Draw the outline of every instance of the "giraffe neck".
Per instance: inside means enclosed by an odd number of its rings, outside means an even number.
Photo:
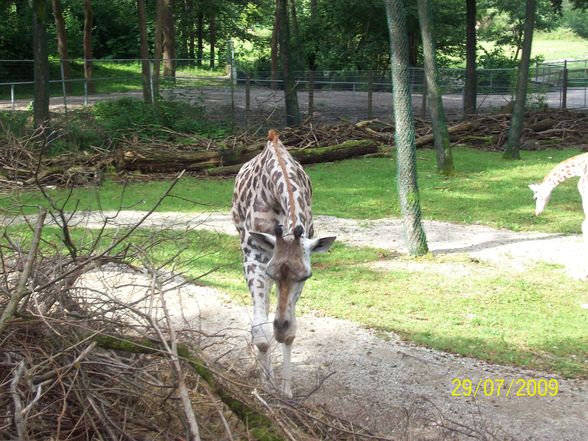
[[[289,227],[294,229],[296,222],[296,209],[294,199],[292,184],[289,175],[289,171],[287,166],[285,157],[290,154],[282,149],[278,142],[271,142],[271,146],[281,172],[281,180],[284,184],[286,193],[287,217],[290,223]]]
[[[277,177],[274,181],[276,194],[276,198],[279,200],[285,215],[285,232],[292,232],[297,225],[301,225],[306,229],[308,226],[308,221],[303,204],[303,199],[300,194],[303,190],[304,183],[299,181],[294,160],[284,146],[279,142],[270,142],[271,151],[276,160],[277,165],[271,173]]]
[[[552,190],[561,183],[570,178],[575,176],[586,177],[588,176],[588,153],[586,153],[569,159],[562,162],[552,169],[545,178],[542,184],[550,190]]]

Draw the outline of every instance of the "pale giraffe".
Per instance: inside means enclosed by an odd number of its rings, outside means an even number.
[[[262,152],[244,165],[236,177],[232,209],[233,221],[239,233],[243,257],[244,273],[253,300],[252,342],[257,348],[264,376],[271,381],[271,366],[269,351],[272,334],[272,326],[268,321],[271,288],[275,281],[277,288],[277,306],[273,323],[273,334],[278,342],[282,344],[283,355],[281,391],[286,396],[291,398],[291,352],[297,329],[295,307],[306,280],[312,275],[310,257],[311,252],[328,251],[336,237],[313,238],[314,233],[311,209],[312,190],[310,181],[300,164],[293,159],[274,130],[269,130],[267,146]]]
[[[582,224],[582,230],[584,239],[588,244],[588,153],[584,153],[573,157],[563,161],[554,167],[545,177],[542,183],[528,185],[534,193],[534,197],[536,201],[536,216],[540,215],[544,210],[551,196],[553,189],[562,182],[572,177],[578,176],[580,178],[578,182],[577,187],[581,196],[585,218]]]

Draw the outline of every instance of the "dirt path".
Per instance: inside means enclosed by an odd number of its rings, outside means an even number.
[[[420,347],[401,341],[393,333],[379,334],[348,321],[307,315],[300,318],[299,331],[293,354],[294,373],[293,386],[296,399],[309,401],[336,415],[347,418],[380,434],[402,440],[471,439],[555,440],[578,441],[588,440],[588,380],[566,380],[544,373],[497,365]],[[480,259],[508,261],[523,270],[529,260],[540,260],[561,264],[572,273],[580,269],[575,264],[583,254],[582,237],[535,233],[518,233],[479,226],[456,225],[439,222],[425,222],[429,243],[434,253],[467,253]],[[203,330],[208,335],[217,335],[207,339],[208,354],[227,365],[249,373],[254,366],[249,345],[250,312],[248,307],[235,304],[224,294],[210,288],[188,285],[168,292],[168,304],[179,326]],[[316,216],[316,230],[321,234],[337,234],[340,240],[348,244],[374,246],[402,252],[404,248],[400,221],[393,220],[358,221]],[[502,389],[500,396],[469,398],[452,396],[454,378],[471,379],[476,385],[479,379],[504,380],[505,387],[518,379],[557,379],[560,391],[553,397],[519,397]],[[197,216],[175,213],[156,213],[146,221],[145,226],[174,228],[199,227],[234,234],[228,214],[213,214]],[[87,275],[82,284],[110,286],[114,296],[121,298],[137,295],[129,293],[130,276],[115,268]],[[134,223],[143,213],[122,212],[110,223],[122,226]],[[101,216],[94,214],[71,221],[91,227],[99,226]],[[148,280],[138,281],[138,285],[149,286]],[[125,284],[125,288],[115,289],[117,283]],[[279,351],[275,350],[275,359],[279,361]]]

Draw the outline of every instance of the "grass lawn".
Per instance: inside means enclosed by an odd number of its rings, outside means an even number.
[[[458,174],[450,179],[436,174],[434,152],[430,150],[419,150],[417,156],[423,215],[427,219],[486,225],[511,229],[516,231],[531,230],[551,232],[580,233],[583,214],[575,179],[562,184],[555,190],[547,210],[539,217],[534,216],[534,202],[528,184],[540,180],[557,162],[580,153],[576,150],[548,150],[537,152],[523,152],[523,161],[504,161],[499,153],[487,152],[466,148],[456,148],[454,154]],[[361,219],[371,219],[400,216],[396,185],[396,164],[394,158],[370,158],[307,166],[314,188],[313,212],[319,214]],[[122,206],[126,209],[148,210],[168,186],[170,181],[152,181],[131,183],[123,192],[123,185],[108,179],[101,187],[76,189],[68,200],[67,208],[114,210]],[[170,198],[163,203],[159,211],[201,212],[206,211],[226,211],[230,208],[233,178],[209,179],[197,177],[187,177],[178,183]],[[0,201],[0,209],[9,210],[17,204],[24,204],[29,212],[44,202],[37,192],[27,192],[20,194],[3,195]],[[68,197],[57,189],[48,191],[61,203]]]
[[[393,331],[408,340],[431,347],[498,363],[513,364],[555,372],[567,377],[588,377],[588,311],[580,306],[588,303],[588,290],[585,283],[572,280],[553,265],[537,265],[522,272],[470,259],[462,255],[416,258],[392,256],[382,250],[363,248],[352,248],[336,243],[331,253],[313,256],[313,277],[309,279],[299,303],[299,313],[312,313],[352,320],[363,325],[384,331]],[[158,244],[151,250],[153,262],[174,262],[174,267],[192,277],[197,277],[216,267],[221,268],[199,279],[204,283],[230,293],[236,301],[249,305],[249,295],[243,278],[239,245],[236,237],[206,232],[165,232],[166,240],[160,240],[162,232],[141,230],[133,240],[141,247],[152,241]],[[75,237],[81,243],[88,233],[77,229]],[[46,229],[47,238],[56,232]],[[177,251],[184,250],[178,258]]]

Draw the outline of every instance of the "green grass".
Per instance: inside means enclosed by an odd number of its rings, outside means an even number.
[[[501,153],[487,152],[466,148],[456,148],[454,154],[458,174],[450,179],[437,174],[434,151],[421,149],[417,154],[423,218],[469,224],[480,224],[520,231],[538,231],[572,233],[580,233],[583,216],[580,196],[576,188],[576,179],[565,182],[556,189],[546,210],[539,218],[534,215],[534,202],[527,184],[543,180],[544,175],[557,163],[579,152],[575,150],[547,150],[536,152],[523,152],[523,161],[506,161],[501,158]],[[370,158],[315,165],[306,167],[314,186],[313,213],[360,219],[371,219],[400,216],[396,184],[396,164],[393,158]],[[108,179],[101,188],[81,188],[75,190],[67,205],[71,211],[77,203],[79,208],[113,210],[122,205],[125,209],[148,210],[169,185],[169,180],[130,183],[122,195],[123,185]],[[162,204],[160,211],[200,212],[205,211],[226,211],[230,208],[233,183],[233,178],[211,179],[196,177],[184,177],[174,190],[171,197]],[[24,204],[29,212],[44,202],[37,192],[26,193],[5,195],[0,201],[0,207],[9,210],[17,204]],[[61,190],[48,190],[58,201],[64,201],[67,197]]]
[[[138,91],[142,90],[141,63],[134,61],[116,61],[96,60],[93,64],[93,81],[96,94],[105,94],[119,92]],[[210,69],[197,67],[187,62],[178,61],[177,77],[182,79],[180,85],[200,86],[212,84],[218,84],[218,77],[224,75],[224,68]],[[74,96],[84,96],[84,74],[82,61],[71,61],[70,66],[70,90],[67,95]],[[62,96],[63,92],[61,82],[52,80],[59,80],[61,76],[59,60],[50,59],[50,96]],[[28,82],[32,84],[21,84],[15,86],[15,99],[22,99],[33,98],[33,78],[19,78],[5,78],[2,82]],[[0,99],[10,99],[10,90],[8,86],[0,86]],[[161,88],[174,86],[171,81],[162,79]],[[25,71],[32,75],[32,63]]]
[[[588,58],[588,40],[581,38],[574,34],[568,38],[564,36],[556,34],[540,34],[534,37],[532,47],[532,57],[540,56],[546,61],[551,61],[567,59],[583,60]],[[495,47],[494,42],[480,41],[479,45],[490,51]],[[514,48],[505,48],[505,52],[508,56],[514,54]]]
[[[588,289],[584,283],[571,280],[557,266],[540,264],[521,272],[474,261],[464,256],[425,257],[418,259],[391,256],[382,250],[347,247],[337,243],[329,254],[313,256],[313,277],[308,281],[298,305],[301,313],[316,313],[350,320],[375,329],[395,332],[408,340],[434,348],[489,361],[551,371],[569,377],[588,377],[588,311],[579,305],[588,303]],[[177,234],[153,250],[155,261],[164,262],[172,258],[180,247],[187,251],[174,262],[195,278],[215,267],[221,268],[199,280],[230,293],[238,301],[248,305],[249,295],[242,274],[240,251],[237,238],[203,231]],[[385,266],[383,270],[374,269],[373,263]],[[152,233],[142,232],[147,238]]]
[[[313,256],[313,277],[308,280],[298,304],[298,314],[309,313],[347,319],[380,331],[393,331],[405,339],[426,346],[496,363],[515,365],[557,373],[565,377],[588,378],[588,311],[580,306],[588,303],[588,288],[585,282],[571,280],[559,266],[543,264],[532,265],[523,272],[458,255],[415,258],[394,255],[382,250],[367,248],[351,248],[336,242],[331,252]],[[147,229],[137,231],[130,240],[144,249],[148,243],[154,243],[149,252],[153,263],[173,265],[174,269],[205,284],[228,292],[236,302],[249,305],[249,295],[243,277],[238,237],[203,231],[152,231]],[[74,228],[73,235],[74,241],[87,247],[93,242],[96,232]],[[43,248],[48,249],[60,234],[55,228],[45,228]],[[21,225],[10,229],[12,240],[25,230]],[[107,229],[106,236],[121,234]],[[200,278],[213,268],[217,270]],[[102,247],[108,242],[105,236]],[[272,298],[272,310],[276,307]]]

